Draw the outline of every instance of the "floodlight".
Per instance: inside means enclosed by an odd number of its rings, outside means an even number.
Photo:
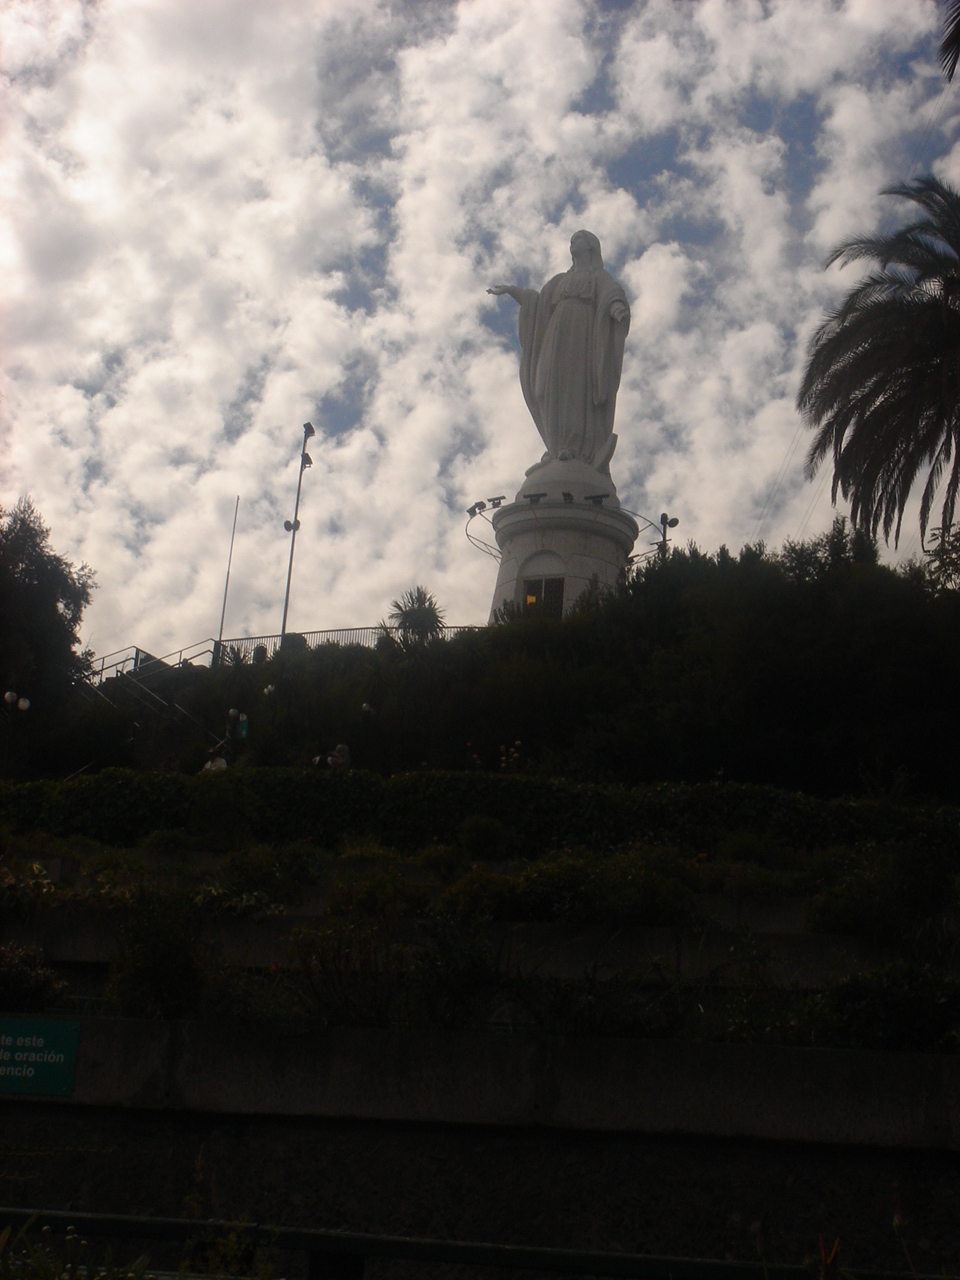
[[[304,452],[303,451],[301,461],[301,469],[312,467],[312,459],[308,453]]]
[[[13,690],[5,692],[4,697],[4,702],[10,706],[14,705],[17,701],[17,695]]]
[[[675,518],[670,518],[667,522],[668,527],[672,528],[677,527],[679,523],[679,519],[674,517]]]
[[[303,426],[305,440],[311,438],[316,434],[315,429],[311,423],[307,421]]]
[[[541,499],[547,496],[547,492],[543,492],[539,493],[527,494],[523,496],[533,505],[538,504]]]
[[[567,491],[563,491],[562,495],[564,503],[568,504],[572,504],[574,502],[574,498],[573,494]]]
[[[585,500],[593,503],[597,506],[601,506],[603,500],[610,494],[604,493],[596,494],[586,495]]]
[[[22,712],[27,711],[31,706],[29,699],[22,697],[17,702],[18,709]]]
[[[505,495],[499,495],[499,496],[488,498],[488,502],[491,507],[495,509],[499,508],[505,499]]]

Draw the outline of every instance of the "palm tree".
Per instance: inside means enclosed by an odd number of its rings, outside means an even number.
[[[442,633],[444,626],[444,615],[434,596],[423,587],[419,586],[405,592],[399,599],[391,602],[390,623],[398,629],[402,641],[424,644],[430,639],[438,637]]]
[[[960,59],[960,0],[947,0],[944,9],[941,44],[939,50],[939,61],[947,82],[951,82]]]
[[[876,536],[881,525],[887,541],[895,524],[894,542],[898,542],[907,498],[922,471],[928,471],[920,506],[921,535],[925,534],[938,484],[953,458],[942,503],[941,529],[952,526],[960,475],[960,192],[930,175],[883,191],[912,201],[923,212],[916,220],[892,233],[853,237],[833,250],[826,265],[868,259],[876,265],[827,318],[812,338],[796,406],[818,432],[807,457],[806,474],[811,479],[829,454],[833,454],[833,501],[839,492],[850,501],[852,522]]]

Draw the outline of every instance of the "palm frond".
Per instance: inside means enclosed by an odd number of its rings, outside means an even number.
[[[941,44],[939,50],[939,63],[948,83],[952,81],[960,58],[960,0],[947,0],[944,9]]]

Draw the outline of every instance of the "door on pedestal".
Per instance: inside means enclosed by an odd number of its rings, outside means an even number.
[[[558,620],[562,617],[565,578],[556,576],[538,578],[525,578],[523,596],[524,612],[529,613],[535,611]]]

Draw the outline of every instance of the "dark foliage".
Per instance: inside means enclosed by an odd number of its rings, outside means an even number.
[[[53,836],[79,836],[126,847],[167,826],[191,832],[211,831],[210,817],[227,809],[234,814],[234,839],[241,842],[311,839],[319,847],[335,847],[345,838],[367,834],[397,849],[420,849],[461,829],[465,820],[479,811],[496,812],[524,854],[574,843],[609,845],[641,838],[692,848],[714,844],[733,833],[758,833],[770,846],[819,847],[868,841],[956,845],[957,809],[897,805],[881,799],[824,800],[765,787],[727,783],[649,785],[630,789],[541,778],[481,773],[420,772],[383,778],[367,772],[329,773],[291,769],[237,770],[218,775],[191,776],[111,770],[71,781],[0,785],[0,823],[15,833],[41,831]]]
[[[35,775],[65,776],[87,764],[197,773],[206,761],[211,735],[222,736],[232,707],[249,715],[249,736],[231,748],[229,773],[257,766],[305,768],[314,757],[324,762],[338,743],[348,744],[354,768],[385,775],[424,768],[468,775],[517,774],[621,784],[734,781],[828,795],[859,794],[951,800],[960,799],[960,782],[949,755],[935,749],[937,723],[950,724],[960,709],[952,658],[960,621],[960,595],[946,579],[916,565],[898,572],[879,564],[875,543],[838,520],[829,534],[770,553],[761,545],[707,555],[692,547],[641,567],[617,593],[593,598],[564,622],[530,618],[405,648],[393,643],[374,649],[330,644],[300,652],[281,652],[264,664],[158,671],[150,688],[171,710],[149,707],[125,678],[104,684],[109,701],[78,705],[66,732],[53,733],[31,759]],[[449,843],[465,820],[479,814],[509,825],[503,811],[471,802],[450,818],[454,825],[425,833]],[[206,832],[225,849],[238,815],[232,801],[203,818]],[[128,800],[119,793],[111,804],[111,821],[121,822]],[[295,792],[288,800],[294,814],[303,807]],[[184,825],[161,817],[155,827]]]
[[[136,914],[118,930],[118,953],[113,965],[108,986],[108,993],[118,1012],[142,1017],[183,1018],[199,1011],[203,986],[205,949],[192,906],[187,899],[174,896],[164,899],[142,896],[136,905]]]
[[[90,667],[89,654],[78,652],[80,624],[93,587],[93,572],[85,564],[77,568],[53,551],[49,544],[49,532],[29,498],[24,497],[10,510],[0,509],[0,677],[4,691],[10,689],[29,699],[34,716],[54,713],[61,706],[69,689],[87,675]]]
[[[43,1011],[58,1001],[66,990],[66,985],[53,970],[44,966],[42,950],[38,947],[24,946],[11,942],[0,946],[0,1010],[10,1013]]]
[[[954,977],[908,962],[897,962],[870,973],[855,975],[835,982],[808,998],[799,1016],[800,1043],[892,1050],[925,1051],[957,1048],[957,1029],[960,1024],[960,985]]]
[[[21,498],[9,512],[0,507],[0,682],[0,695],[10,693],[10,703],[0,703],[0,771],[11,776],[29,776],[39,745],[65,729],[70,713],[70,696],[90,671],[90,653],[79,653],[79,627],[93,587],[93,572],[83,563],[78,569],[50,548],[49,531],[29,498]]]

